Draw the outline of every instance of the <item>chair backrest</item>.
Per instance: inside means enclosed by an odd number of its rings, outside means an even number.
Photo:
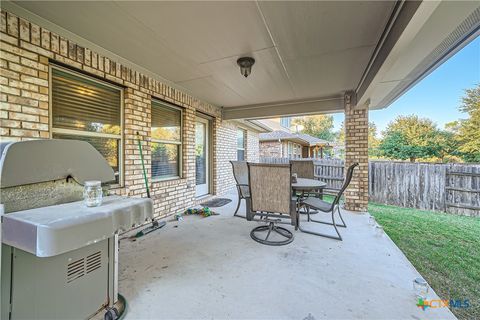
[[[357,163],[354,163],[348,167],[345,179],[343,184],[340,190],[336,196],[332,204],[332,210],[335,205],[338,205],[339,202],[343,193],[350,183],[353,176],[353,172],[355,168],[356,167],[360,164]]]
[[[290,164],[292,165],[292,173],[294,174],[296,173],[298,178],[304,178],[313,179],[315,178],[314,171],[315,171],[314,164],[313,160],[290,160]]]
[[[290,215],[291,213],[292,190],[291,185],[291,164],[275,164],[253,163],[248,163],[250,196],[251,198],[251,210],[255,212],[261,211],[271,213],[277,213]]]
[[[247,162],[245,161],[229,161],[232,165],[233,173],[237,185],[248,185],[248,171]]]

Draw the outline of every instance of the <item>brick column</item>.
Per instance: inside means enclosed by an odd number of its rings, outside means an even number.
[[[356,106],[355,95],[349,92],[345,94],[345,149],[345,168],[358,161],[359,165],[355,170],[353,177],[349,187],[345,193],[345,209],[353,211],[368,211],[368,106]]]

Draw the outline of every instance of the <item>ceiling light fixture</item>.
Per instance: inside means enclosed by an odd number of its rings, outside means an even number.
[[[240,70],[241,74],[245,77],[247,77],[251,74],[251,70],[253,65],[255,62],[255,61],[253,58],[249,57],[242,57],[237,60],[237,64],[240,66]]]

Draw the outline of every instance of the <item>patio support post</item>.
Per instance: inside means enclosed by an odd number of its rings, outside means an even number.
[[[347,92],[344,97],[345,115],[345,168],[358,161],[359,165],[355,171],[350,185],[345,192],[345,209],[352,211],[357,211],[362,212],[367,211],[368,207],[368,116],[368,105],[356,106],[356,96],[354,92]]]

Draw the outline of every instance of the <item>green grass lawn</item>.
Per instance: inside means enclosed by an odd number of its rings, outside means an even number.
[[[389,236],[403,252],[415,267],[442,299],[469,299],[471,307],[466,309],[451,308],[452,312],[460,319],[480,319],[480,218],[458,216],[435,212],[370,203],[369,211]]]

